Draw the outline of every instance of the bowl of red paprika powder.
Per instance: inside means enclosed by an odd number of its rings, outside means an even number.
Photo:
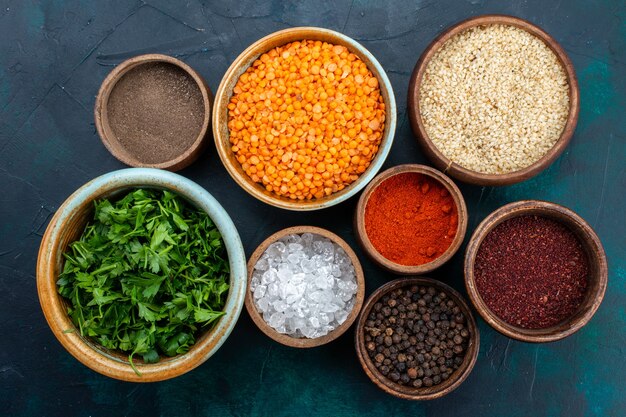
[[[360,197],[355,214],[354,223],[357,239],[368,256],[381,267],[391,272],[404,275],[417,275],[432,271],[444,264],[457,252],[464,238],[467,226],[467,208],[461,192],[451,179],[439,171],[428,166],[413,164],[407,164],[391,168],[378,175],[368,186]]]
[[[521,341],[540,343],[556,341],[571,335],[588,323],[603,300],[608,280],[608,273],[606,257],[602,244],[593,229],[579,216],[569,209],[551,202],[528,200],[508,204],[491,213],[476,229],[467,247],[464,270],[466,287],[470,298],[479,313],[488,324],[503,334]]]

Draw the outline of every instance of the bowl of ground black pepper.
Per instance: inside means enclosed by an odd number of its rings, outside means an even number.
[[[606,256],[600,240],[591,227],[579,216],[569,209],[554,203],[533,200],[515,202],[504,206],[490,214],[477,228],[468,245],[465,258],[465,282],[469,296],[479,313],[492,327],[509,337],[528,342],[551,342],[570,336],[588,323],[602,302],[608,281],[608,274]]]
[[[476,361],[479,348],[479,332],[470,310],[460,294],[447,285],[433,279],[421,277],[412,277],[391,281],[374,292],[367,301],[358,320],[355,340],[357,355],[366,374],[382,390],[397,397],[412,400],[428,400],[442,397],[457,388],[469,375]]]
[[[366,188],[360,198],[355,211],[354,226],[358,242],[372,260],[381,267],[391,272],[406,275],[416,275],[432,271],[447,262],[458,250],[464,238],[467,225],[467,210],[463,196],[452,180],[438,170],[423,165],[407,164],[391,168],[378,175]]]
[[[482,15],[462,21],[443,32],[426,49],[417,62],[409,84],[408,105],[412,129],[423,151],[435,166],[454,178],[464,182],[480,185],[506,185],[526,180],[538,174],[552,163],[565,149],[573,135],[577,122],[580,106],[578,85],[574,67],[565,51],[554,38],[536,25],[517,17],[501,15]]]
[[[196,160],[205,147],[212,106],[212,94],[203,78],[184,62],[166,55],[149,54],[134,57],[121,63],[104,80],[98,94],[94,110],[96,127],[104,145],[120,161],[130,166],[156,168],[177,171],[184,168]]]

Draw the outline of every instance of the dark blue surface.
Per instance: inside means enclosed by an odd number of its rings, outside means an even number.
[[[624,113],[626,90],[626,6],[623,1],[593,2],[581,1],[392,1],[227,2],[120,1],[0,1],[0,305],[0,414],[15,416],[204,415],[315,415],[544,416],[626,416],[626,330],[625,195],[626,127]],[[379,391],[361,371],[354,351],[351,331],[330,345],[311,350],[290,349],[277,344],[260,333],[245,313],[223,348],[205,364],[186,375],[167,382],[144,385],[117,382],[90,371],[65,352],[46,325],[37,300],[34,271],[39,241],[51,216],[68,195],[92,177],[124,167],[107,152],[95,133],[92,110],[99,85],[114,65],[131,56],[154,51],[177,56],[199,71],[215,91],[226,68],[245,47],[268,33],[291,26],[312,25],[339,30],[363,43],[383,64],[392,82],[399,108],[397,137],[385,167],[406,163],[426,163],[410,131],[405,105],[409,76],[421,52],[439,32],[461,19],[484,13],[505,13],[528,19],[546,29],[567,50],[579,76],[582,106],[577,131],[570,146],[548,170],[528,182],[504,188],[461,186],[470,211],[469,234],[488,213],[506,203],[528,198],[554,201],[574,209],[594,227],[605,245],[610,267],[609,285],[603,305],[588,325],[572,337],[554,344],[532,345],[509,340],[480,321],[481,349],[476,367],[466,382],[449,396],[424,404],[395,399]],[[235,221],[248,254],[269,234],[289,225],[312,224],[330,228],[356,247],[351,222],[355,199],[328,210],[306,214],[281,211],[254,200],[235,185],[211,146],[198,162],[181,173],[204,186],[224,205]],[[463,292],[462,249],[447,266],[432,274]],[[368,294],[391,278],[361,256],[366,274]]]

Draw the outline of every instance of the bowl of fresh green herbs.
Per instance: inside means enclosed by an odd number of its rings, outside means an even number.
[[[246,283],[246,261],[242,244],[234,224],[222,206],[201,186],[177,174],[149,168],[131,168],[108,173],[85,184],[67,199],[54,215],[42,239],[37,264],[37,287],[42,310],[54,334],[68,352],[91,369],[113,378],[137,382],[150,382],[172,378],[193,369],[209,358],[224,342],[234,327],[243,306]]]

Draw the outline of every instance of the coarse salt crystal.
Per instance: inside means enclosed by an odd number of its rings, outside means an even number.
[[[289,235],[270,245],[253,270],[251,290],[254,294],[254,302],[268,324],[279,332],[295,337],[315,338],[328,334],[344,322],[354,307],[357,288],[355,269],[349,257],[342,248],[325,237],[315,234],[306,233],[302,235]]]

